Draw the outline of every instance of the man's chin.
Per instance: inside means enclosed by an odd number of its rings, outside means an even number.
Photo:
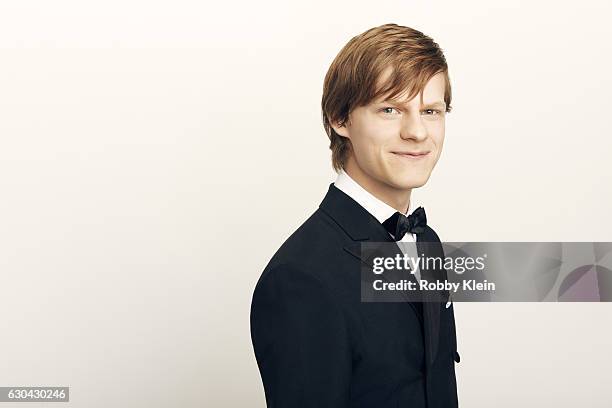
[[[418,177],[420,178],[411,177],[407,177],[402,179],[395,179],[392,183],[388,183],[400,190],[409,190],[421,187],[426,184],[428,178]]]
[[[401,171],[391,171],[387,174],[387,178],[390,184],[400,189],[406,189],[417,188],[422,186],[426,184],[431,174],[431,171],[427,171],[424,169],[413,169],[401,169]]]

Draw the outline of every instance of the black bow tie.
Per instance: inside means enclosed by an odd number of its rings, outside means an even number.
[[[416,234],[424,232],[427,224],[426,215],[425,211],[423,207],[418,207],[413,213],[407,216],[404,215],[399,212],[395,212],[391,217],[384,221],[383,225],[388,232],[394,236],[395,241],[400,241],[407,232],[416,233]]]

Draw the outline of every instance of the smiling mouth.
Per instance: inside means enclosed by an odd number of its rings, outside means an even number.
[[[395,155],[411,159],[418,159],[426,157],[431,152],[427,151],[424,151],[420,152],[391,152]]]

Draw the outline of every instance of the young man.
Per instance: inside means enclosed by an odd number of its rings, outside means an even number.
[[[351,39],[335,58],[325,78],[322,102],[324,127],[331,141],[332,163],[338,175],[317,210],[286,240],[267,265],[255,289],[251,311],[251,335],[257,361],[262,378],[268,407],[280,408],[403,407],[458,407],[454,364],[458,362],[453,305],[445,302],[361,302],[359,244],[363,242],[441,242],[427,222],[423,207],[412,211],[411,190],[425,184],[441,154],[445,129],[445,113],[450,112],[451,92],[446,61],[441,49],[431,38],[411,28],[390,24],[371,29]]]

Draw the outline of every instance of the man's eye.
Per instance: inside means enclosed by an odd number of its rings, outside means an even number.
[[[381,109],[381,112],[391,114],[393,113],[393,109],[394,110],[399,113],[396,108],[390,107],[385,107]]]
[[[432,109],[427,109],[423,112],[425,112],[430,115],[438,115],[442,112],[440,110]]]

